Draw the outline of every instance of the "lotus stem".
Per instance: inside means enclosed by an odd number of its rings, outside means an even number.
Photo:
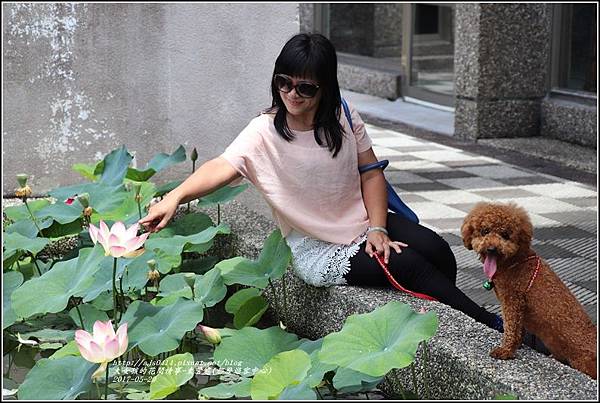
[[[137,200],[138,210],[138,212],[140,220],[142,219],[142,212],[140,200]]]
[[[113,269],[112,278],[113,300],[113,317],[115,330],[116,330],[117,324],[117,299],[116,278],[117,258],[113,258]]]
[[[125,298],[123,290],[122,283],[123,276],[121,276],[119,280],[120,300],[120,306],[121,308],[119,312],[119,322],[121,318],[123,313],[125,310]]]
[[[28,204],[26,199],[24,199],[24,203],[30,215],[33,222],[39,233],[43,238],[44,236],[41,229],[40,228],[37,223],[37,221],[30,208]]]
[[[109,370],[110,364],[111,363],[107,364],[106,374],[105,383],[105,400],[108,400],[108,390],[109,374]]]
[[[319,400],[324,400],[323,397],[319,391],[318,387],[316,387],[314,388],[316,392],[319,397]]]
[[[220,215],[221,217],[220,210],[220,204],[217,204],[217,225],[221,224],[220,223]]]
[[[29,254],[37,270],[40,277],[42,276],[41,270],[40,269],[37,263],[37,259],[36,258],[31,251]]]
[[[84,323],[77,303],[75,303],[75,307],[81,324],[81,328],[85,330]]]

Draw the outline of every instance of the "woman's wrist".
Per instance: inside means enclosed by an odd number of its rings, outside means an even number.
[[[382,226],[369,226],[367,230],[367,234],[368,234],[372,232],[381,232],[387,235],[388,235],[388,232],[386,228]]]

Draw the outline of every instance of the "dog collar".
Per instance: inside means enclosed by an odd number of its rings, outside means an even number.
[[[537,263],[536,268],[532,277],[529,282],[525,292],[528,292],[532,285],[539,271],[541,264],[541,260],[539,256],[535,254],[529,256],[523,260],[514,264],[510,266],[505,270],[511,269],[516,266],[524,263],[532,259],[537,258]],[[494,288],[493,278],[485,281],[482,286],[485,289],[489,291]]]

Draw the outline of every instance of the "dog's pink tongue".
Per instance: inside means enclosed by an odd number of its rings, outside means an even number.
[[[484,272],[488,278],[488,279],[492,279],[496,271],[496,257],[494,256],[486,255],[486,257],[484,263]]]

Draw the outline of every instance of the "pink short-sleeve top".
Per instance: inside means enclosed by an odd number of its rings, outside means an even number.
[[[296,137],[289,143],[276,132],[273,120],[274,115],[265,113],[253,119],[227,148],[221,156],[257,188],[271,208],[274,218],[284,237],[294,230],[309,237],[337,244],[350,244],[366,230],[369,224],[367,212],[362,197],[360,175],[358,171],[358,154],[372,148],[372,142],[365,129],[364,123],[353,106],[349,103],[354,130],[352,131],[345,115],[341,113],[340,121],[345,133],[341,149],[334,159],[328,148],[317,144],[312,131],[291,131]]]

